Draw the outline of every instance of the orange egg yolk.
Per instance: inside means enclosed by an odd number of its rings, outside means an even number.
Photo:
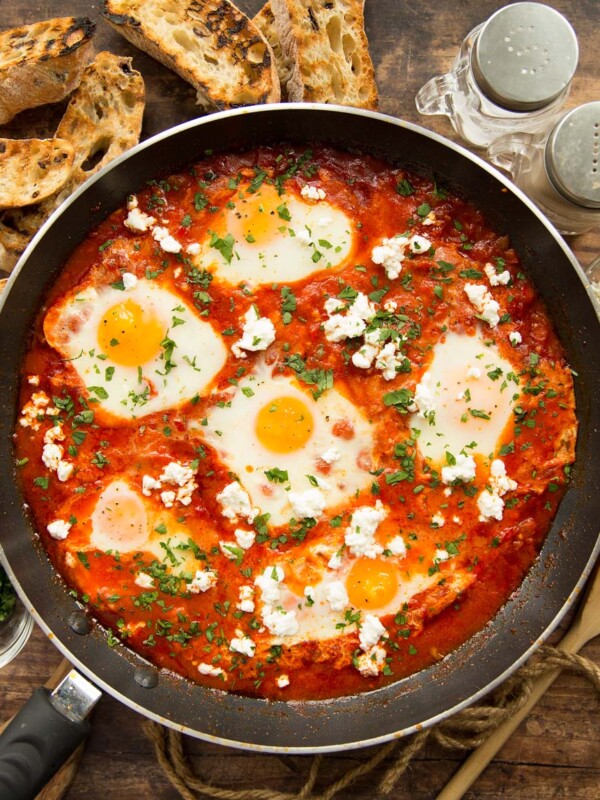
[[[399,582],[397,569],[394,565],[377,559],[359,558],[354,563],[345,582],[350,604],[361,609],[379,609],[384,607],[392,601],[397,591]]]
[[[109,356],[111,362],[124,366],[136,366],[143,365],[159,353],[166,333],[165,324],[144,310],[138,303],[128,298],[123,302],[115,305],[109,309],[102,319],[98,332],[98,343],[103,353]]]
[[[313,586],[321,582],[325,567],[322,559],[311,553],[304,555],[294,559],[287,564],[285,569],[286,577],[285,576],[286,585],[294,594],[300,597],[304,597],[304,590],[306,586]]]
[[[296,451],[304,447],[313,434],[313,418],[309,409],[301,399],[293,396],[285,396],[274,399],[260,409],[256,418],[255,431],[258,439],[264,447],[272,452],[281,454]]]
[[[250,244],[263,245],[278,235],[278,229],[286,223],[285,216],[287,216],[282,204],[282,199],[272,187],[263,185],[257,193],[251,194],[245,192],[245,197],[243,201],[236,201],[235,213],[230,215],[228,222],[228,228],[236,239],[243,238]],[[283,213],[284,217],[279,216]]]

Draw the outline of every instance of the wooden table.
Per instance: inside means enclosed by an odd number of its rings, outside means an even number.
[[[562,676],[466,796],[483,800],[546,800],[565,797],[575,800],[600,799],[600,746],[598,704],[590,688],[581,678]],[[367,0],[367,26],[380,94],[380,111],[417,122],[453,139],[453,131],[445,117],[420,118],[413,103],[416,92],[429,77],[447,70],[465,33],[505,3],[494,0],[432,0],[429,4],[395,0]],[[76,779],[67,796],[69,800],[136,800],[140,798],[172,800],[179,796],[165,778],[141,729],[142,718],[107,696],[95,711],[93,729]],[[84,0],[0,0],[0,27],[6,28],[55,16],[88,14],[98,20],[96,48],[134,56],[134,63],[146,79],[147,97],[144,137],[197,115],[193,90],[179,78],[122,39],[100,20],[97,3]],[[290,791],[307,768],[306,758],[265,756],[189,740],[189,750],[200,757],[203,774],[216,784],[242,790],[253,785]],[[554,0],[553,5],[570,19],[578,34],[581,53],[569,106],[600,98],[600,71],[596,46],[600,32],[600,0]],[[24,703],[33,687],[43,683],[61,659],[58,652],[38,629],[17,659],[0,673],[0,706],[3,719],[11,715]],[[463,755],[430,745],[421,752],[392,794],[394,800],[430,800],[455,770]],[[60,115],[60,108],[22,113],[2,135],[45,135],[52,132]],[[327,783],[367,756],[361,751],[328,755],[321,773]],[[600,252],[600,234],[596,231],[569,241],[584,267]],[[368,775],[342,794],[344,800],[378,800],[374,779]],[[585,647],[584,654],[600,663],[600,640]],[[258,9],[261,0],[248,0],[240,4],[248,13]]]

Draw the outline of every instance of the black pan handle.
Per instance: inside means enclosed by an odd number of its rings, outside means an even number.
[[[50,779],[87,736],[91,726],[85,717],[100,696],[100,692],[73,670],[53,692],[43,687],[37,688],[27,703],[13,719],[0,736],[0,800],[33,800]],[[84,682],[92,691],[93,696],[80,697],[73,688],[77,682]],[[73,676],[77,679],[74,685]]]

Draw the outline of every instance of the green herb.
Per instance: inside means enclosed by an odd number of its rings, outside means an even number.
[[[289,480],[288,474],[287,470],[282,470],[276,467],[265,471],[265,474],[268,479],[269,480],[275,483],[283,483]]]
[[[0,623],[6,621],[11,615],[16,603],[16,593],[9,580],[3,567],[0,565]]]
[[[412,195],[415,191],[413,187],[407,179],[404,179],[396,185],[395,189],[398,194],[402,196],[408,196]]]
[[[233,250],[235,243],[233,236],[229,233],[224,236],[226,237],[220,238],[215,232],[211,232],[211,238],[209,244],[210,246],[219,251],[227,263],[230,264],[233,256]]]

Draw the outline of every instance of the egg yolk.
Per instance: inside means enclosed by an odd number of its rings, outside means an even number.
[[[125,366],[134,366],[143,365],[159,353],[166,333],[163,323],[147,312],[138,303],[128,298],[123,302],[115,305],[109,309],[102,319],[98,332],[98,343],[103,353],[107,354],[112,362]]]
[[[291,396],[285,396],[274,399],[260,409],[256,419],[255,430],[257,438],[264,447],[272,452],[281,454],[292,452],[303,448],[313,434],[313,417],[305,403],[299,398]]]
[[[286,223],[284,218],[287,214],[282,205],[282,199],[272,187],[263,185],[257,194],[247,194],[243,202],[236,201],[236,213],[231,215],[228,226],[235,238],[243,238],[251,245],[255,243],[259,246],[277,236],[279,227]],[[284,217],[279,215],[284,213]]]
[[[300,597],[304,597],[304,590],[306,586],[313,586],[321,582],[324,570],[324,561],[315,554],[309,553],[293,560],[285,566],[285,578],[286,586],[296,595]]]
[[[384,607],[393,600],[398,588],[398,574],[394,565],[377,559],[359,558],[354,563],[345,582],[350,604],[361,609],[379,609]]]

